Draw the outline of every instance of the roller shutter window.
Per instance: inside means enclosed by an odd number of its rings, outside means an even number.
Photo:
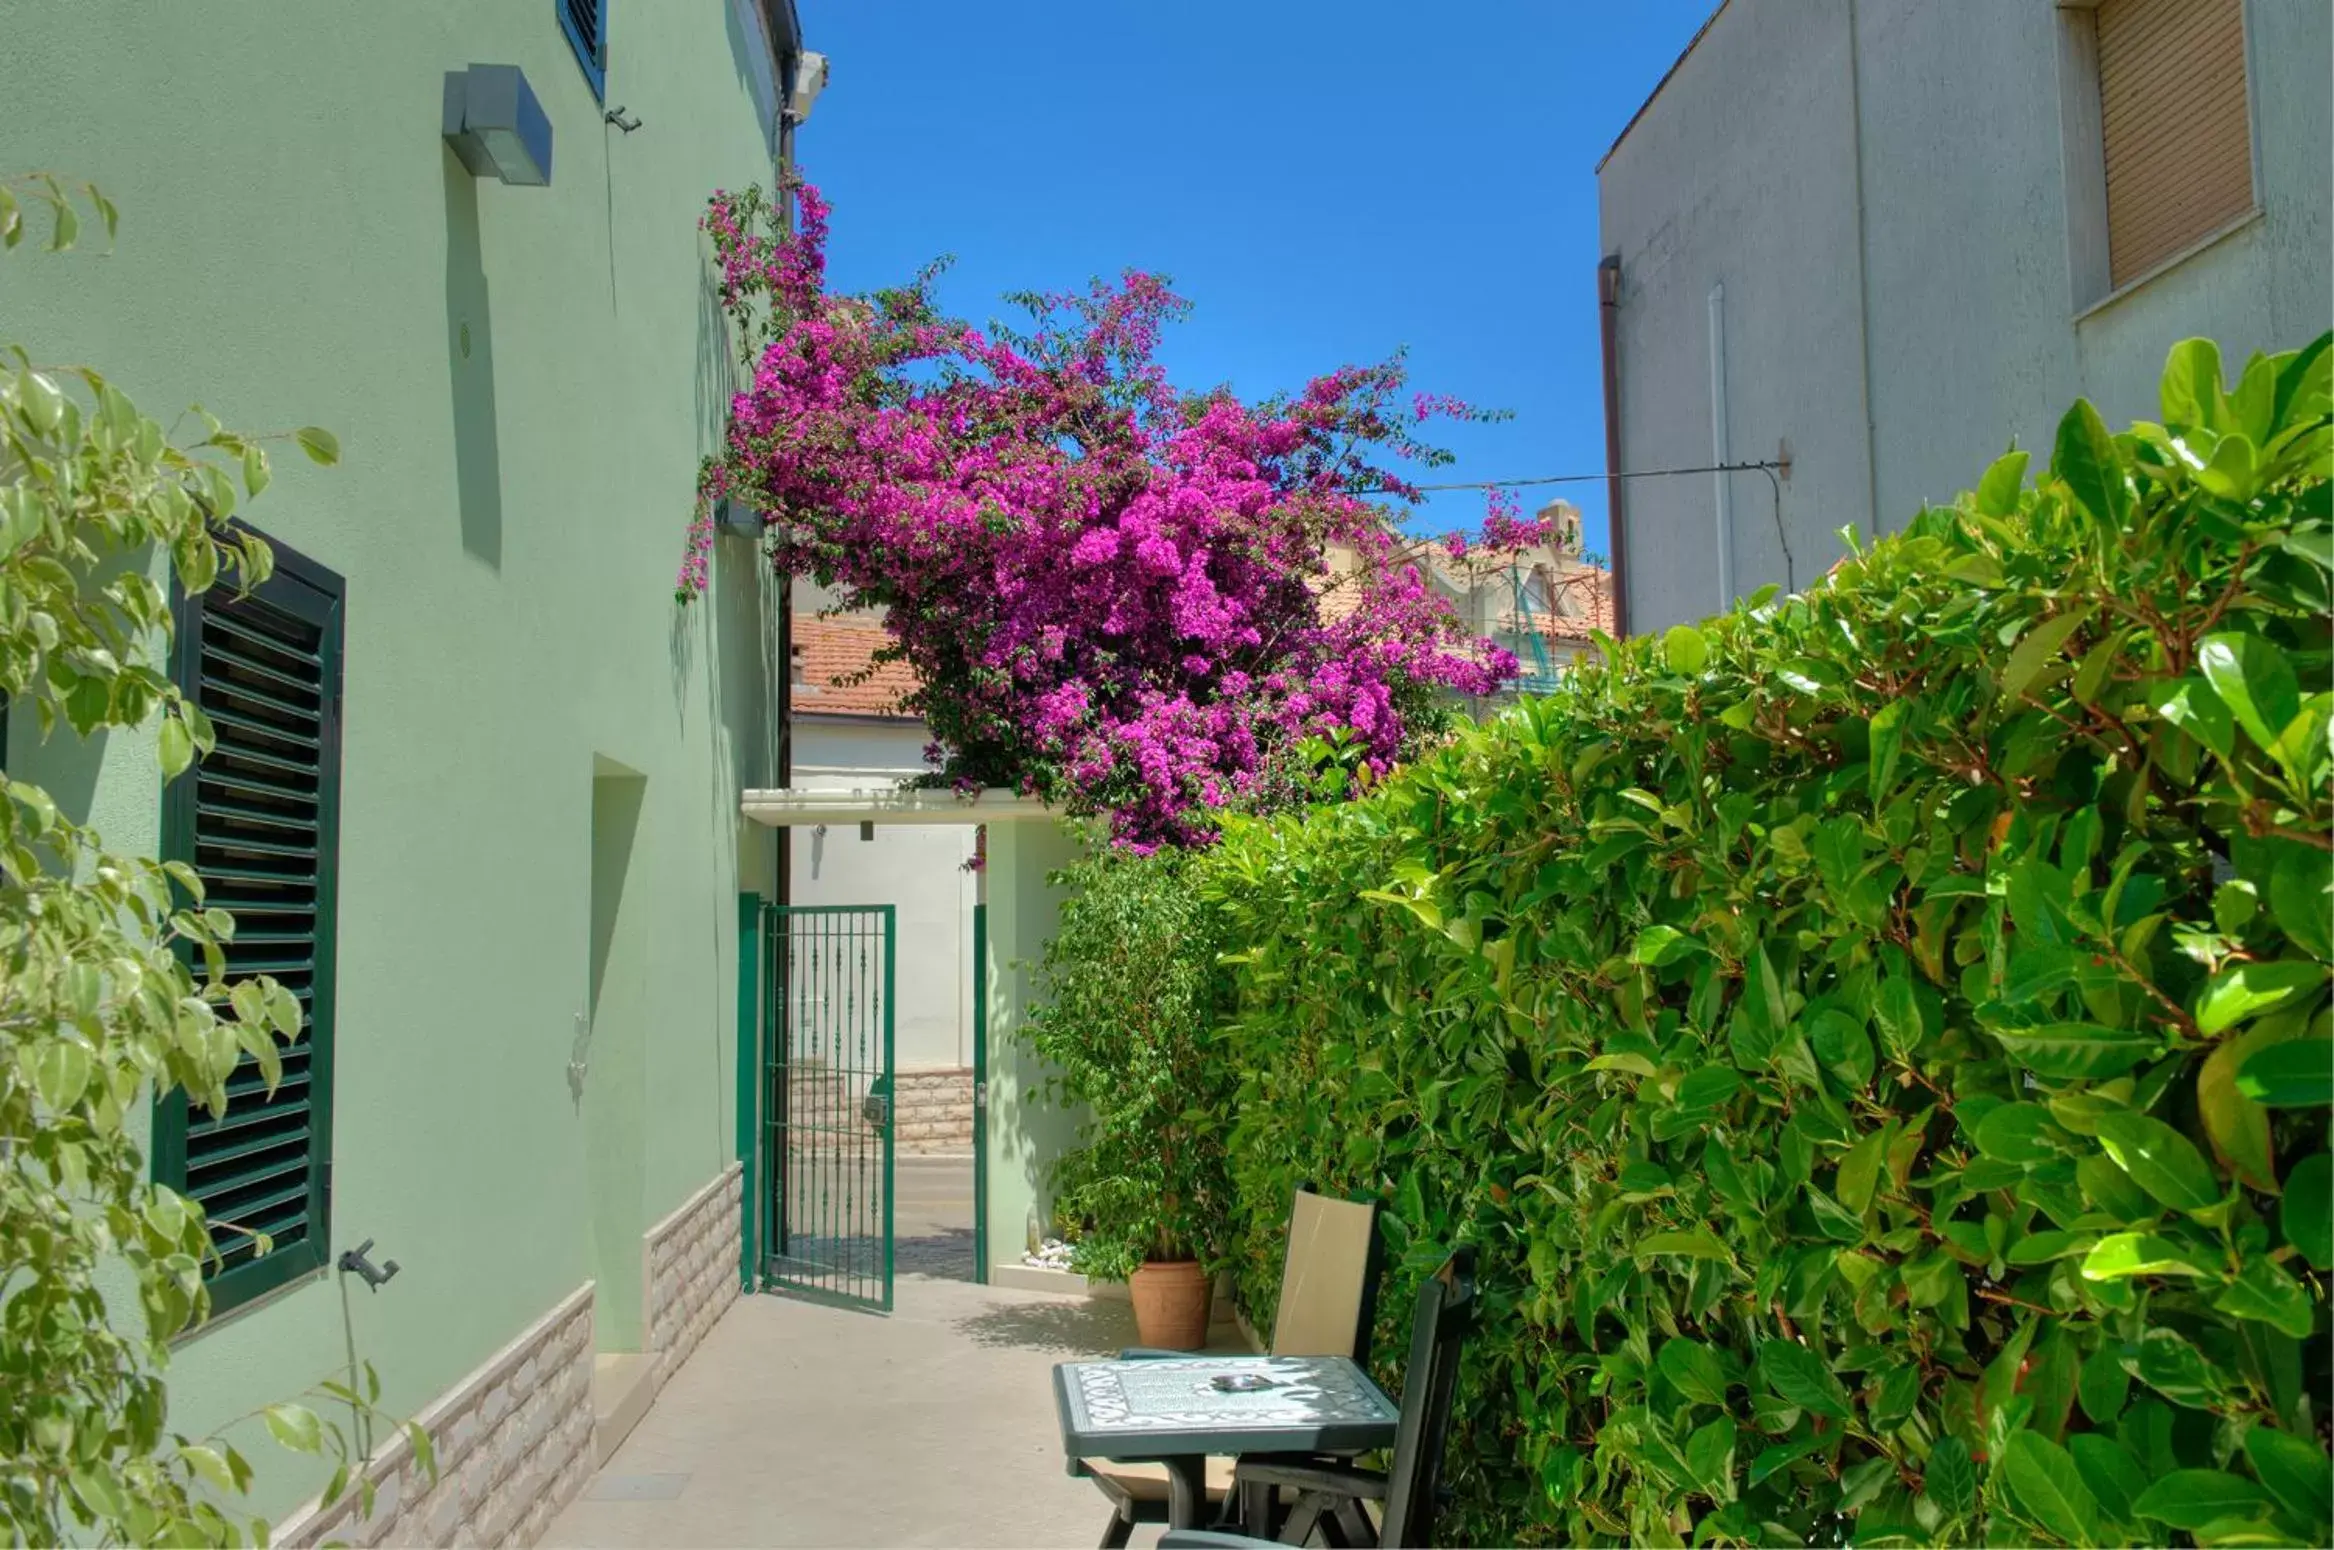
[[[2252,156],[2246,82],[2243,0],[2100,0],[2096,20],[2108,216],[2111,283],[2117,288],[2136,280],[2247,213],[2253,207]]]
[[[220,1258],[205,1267],[217,1313],[327,1264],[329,1252],[337,844],[344,591],[340,577],[275,544],[276,570],[248,596],[226,583],[203,596],[179,599],[173,678],[210,718],[217,736],[214,751],[164,789],[164,856],[190,864],[204,881],[207,904],[231,912],[237,927],[226,952],[229,978],[271,974],[301,1002],[302,1034],[282,1055],[282,1080],[272,1095],[249,1055],[228,1082],[229,1106],[218,1116],[175,1093],[157,1109],[154,1176],[203,1204]],[[258,1255],[254,1231],[269,1236],[270,1252]]]

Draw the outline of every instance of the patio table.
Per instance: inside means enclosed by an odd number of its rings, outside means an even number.
[[[1343,1357],[1197,1356],[1059,1363],[1054,1369],[1056,1399],[1069,1472],[1078,1475],[1082,1458],[1163,1463],[1169,1475],[1169,1527],[1196,1528],[1205,1506],[1205,1463],[1207,1456],[1273,1453],[1356,1454],[1393,1445],[1400,1411],[1355,1362]],[[1260,1381],[1269,1386],[1225,1390],[1215,1380]]]

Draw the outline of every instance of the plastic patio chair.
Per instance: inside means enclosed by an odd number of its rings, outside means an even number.
[[[1344,1356],[1366,1360],[1379,1264],[1375,1203],[1336,1200],[1302,1188],[1293,1197],[1282,1279],[1270,1350],[1279,1356]],[[1136,1524],[1167,1522],[1170,1486],[1164,1465],[1089,1459],[1080,1464],[1111,1504],[1112,1514],[1100,1543],[1102,1550],[1121,1550]],[[1221,1505],[1237,1487],[1231,1458],[1209,1458],[1204,1479],[1209,1500]],[[1122,1351],[1122,1359],[1187,1356],[1191,1353],[1137,1349]],[[1254,1496],[1258,1511],[1271,1512],[1269,1491]]]
[[[1240,1484],[1297,1492],[1297,1503],[1278,1541],[1213,1530],[1169,1530],[1160,1541],[1161,1550],[1245,1550],[1279,1543],[1304,1545],[1318,1529],[1331,1546],[1425,1547],[1431,1545],[1433,1520],[1439,1504],[1441,1465],[1448,1433],[1460,1357],[1474,1315],[1474,1250],[1463,1247],[1420,1289],[1390,1471],[1381,1474],[1330,1461],[1239,1460]],[[1381,1514],[1373,1527],[1364,1504],[1378,1503]]]

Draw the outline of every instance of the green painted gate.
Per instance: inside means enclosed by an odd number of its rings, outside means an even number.
[[[764,1185],[763,1283],[769,1290],[888,1312],[893,1300],[895,906],[777,906],[761,906]]]

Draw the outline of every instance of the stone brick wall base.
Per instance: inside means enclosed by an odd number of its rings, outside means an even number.
[[[873,1083],[870,1077],[843,1072],[813,1060],[796,1063],[788,1073],[789,1150],[796,1156],[823,1151],[855,1152],[880,1138],[880,1128],[869,1122],[866,1104]],[[967,1067],[899,1071],[896,1075],[892,1108],[896,1150],[901,1153],[944,1153],[969,1151],[972,1143],[972,1071]]]
[[[588,1281],[415,1417],[431,1438],[439,1470],[434,1487],[419,1468],[402,1431],[385,1440],[368,1471],[377,1495],[370,1518],[359,1518],[359,1494],[353,1487],[327,1508],[311,1501],[277,1530],[273,1542],[292,1547],[338,1542],[359,1546],[533,1546],[595,1471],[593,1284]],[[652,1381],[658,1388],[687,1359],[738,1293],[742,1166],[734,1163],[643,1236]]]
[[[646,1304],[649,1345],[658,1366],[653,1382],[659,1387],[684,1362],[739,1293],[743,1164],[734,1163],[647,1233],[645,1247],[648,1282]]]
[[[372,1516],[358,1517],[359,1494],[353,1487],[327,1508],[310,1503],[277,1530],[273,1542],[293,1547],[333,1541],[362,1546],[534,1545],[560,1510],[581,1491],[595,1470],[593,1400],[593,1285],[587,1282],[416,1417],[432,1440],[439,1471],[434,1487],[419,1467],[401,1430],[366,1471],[376,1484]]]
[[[973,1137],[973,1077],[970,1068],[902,1071],[896,1075],[896,1150],[902,1153],[945,1153],[970,1151]]]

